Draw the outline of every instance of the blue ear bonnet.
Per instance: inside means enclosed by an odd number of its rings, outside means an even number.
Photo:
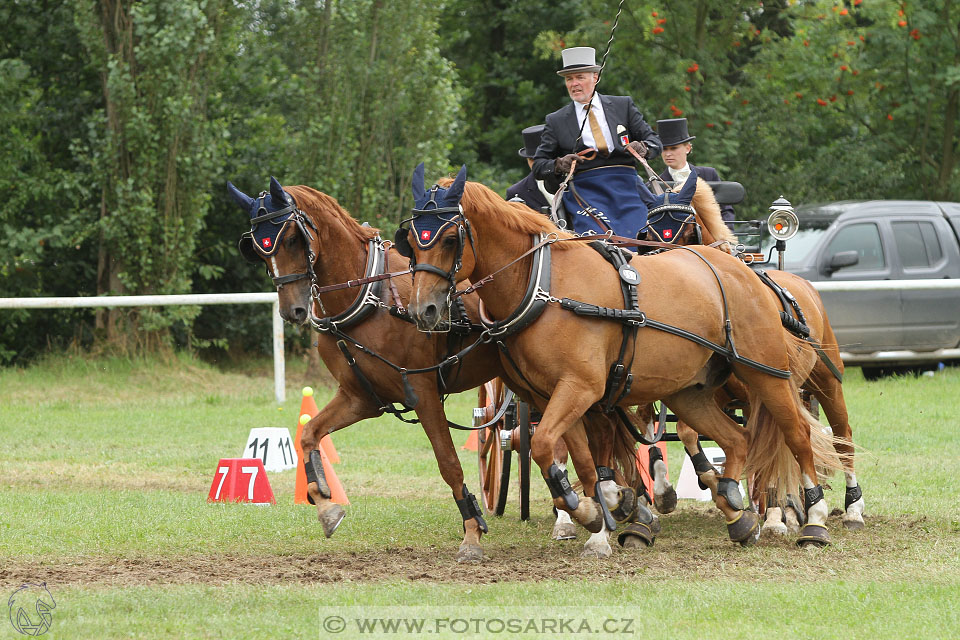
[[[647,223],[641,230],[653,233],[656,239],[663,242],[672,243],[681,235],[684,225],[689,224],[694,220],[695,211],[690,205],[696,191],[697,173],[691,168],[690,174],[680,191],[676,193],[668,191],[663,194],[655,196],[642,182],[638,182],[641,199],[648,205],[648,214]]]
[[[291,224],[288,224],[298,210],[291,195],[285,191],[275,178],[271,178],[270,192],[262,192],[255,198],[251,198],[238,189],[231,183],[227,182],[228,192],[241,209],[246,210],[251,219],[251,231],[252,243],[259,254],[265,257],[272,256],[277,250],[280,238]]]
[[[460,203],[466,178],[466,165],[462,166],[453,183],[446,189],[434,184],[428,192],[424,187],[424,164],[420,163],[413,173],[412,187],[414,199],[413,216],[410,221],[410,227],[415,233],[417,246],[423,249],[428,249],[435,243],[447,226],[456,224],[456,218],[462,214]]]

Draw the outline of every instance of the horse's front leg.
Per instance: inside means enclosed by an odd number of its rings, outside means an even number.
[[[480,540],[482,535],[488,531],[476,498],[469,491],[465,483],[462,468],[452,439],[442,403],[434,389],[416,389],[420,399],[416,412],[429,439],[435,455],[440,472],[444,480],[450,487],[463,521],[464,537],[456,556],[457,562],[478,563],[483,560],[483,550]]]
[[[599,532],[603,526],[603,516],[595,500],[580,500],[573,491],[567,476],[554,461],[554,450],[559,439],[564,438],[578,476],[583,485],[585,497],[593,498],[597,481],[597,472],[580,418],[596,400],[577,390],[584,387],[581,382],[571,383],[561,380],[554,389],[531,444],[531,457],[539,467],[554,500],[556,509],[569,512],[575,520],[593,533]]]
[[[340,387],[331,401],[320,410],[317,415],[304,425],[300,442],[304,457],[303,463],[307,481],[308,500],[317,507],[318,518],[322,525],[327,538],[331,537],[345,516],[344,508],[331,500],[331,494],[326,479],[319,447],[320,440],[327,435],[339,429],[353,424],[361,420],[378,416],[380,412],[368,400]]]

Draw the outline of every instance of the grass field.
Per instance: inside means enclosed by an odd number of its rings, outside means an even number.
[[[205,502],[219,457],[240,457],[250,427],[296,425],[300,401],[297,371],[289,372],[288,402],[276,406],[269,369],[250,374],[219,371],[192,359],[137,361],[63,357],[23,370],[0,370],[0,597],[3,601],[23,583],[45,583],[56,602],[48,638],[226,638],[335,637],[323,625],[330,611],[349,619],[390,606],[427,616],[588,614],[595,605],[636,619],[636,627],[618,634],[661,637],[960,638],[960,503],[955,483],[960,474],[960,368],[949,368],[933,377],[903,377],[866,383],[856,368],[849,371],[845,390],[859,452],[858,475],[867,503],[866,530],[847,533],[833,516],[828,524],[835,543],[823,551],[798,550],[791,540],[766,541],[746,550],[728,542],[721,514],[708,505],[683,500],[677,512],[661,517],[663,531],[652,549],[616,552],[606,561],[579,558],[585,533],[575,542],[550,541],[552,518],[547,490],[534,471],[532,521],[520,523],[514,494],[504,518],[488,518],[491,533],[483,538],[487,559],[479,566],[459,566],[453,561],[461,535],[459,516],[421,429],[387,417],[350,427],[333,438],[343,461],[335,467],[351,501],[346,518],[331,540],[324,537],[313,507],[293,504],[294,471],[269,474],[278,504],[267,507]],[[467,393],[448,402],[452,420],[467,422],[476,397]],[[469,488],[477,492],[475,453],[461,452]],[[842,480],[826,495],[832,507],[843,506]],[[680,471],[680,449],[670,445],[671,476]],[[0,639],[21,637],[11,624],[0,620]],[[334,390],[319,385],[316,400],[321,406]],[[492,637],[540,637],[544,634],[502,632]],[[428,637],[462,637],[450,629]],[[411,637],[419,634],[363,635],[367,637]],[[355,637],[350,627],[336,637]]]

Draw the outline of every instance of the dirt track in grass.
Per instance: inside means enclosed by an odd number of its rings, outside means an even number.
[[[494,538],[485,538],[486,559],[479,565],[461,565],[453,560],[457,549],[436,546],[391,548],[362,552],[331,551],[294,555],[191,554],[124,557],[87,557],[5,560],[0,569],[0,584],[45,580],[48,584],[105,587],[172,584],[282,584],[369,583],[404,580],[454,584],[489,584],[501,582],[559,580],[657,580],[680,579],[757,581],[774,580],[862,579],[871,575],[879,580],[926,575],[944,563],[957,563],[955,555],[933,551],[944,542],[943,531],[931,531],[931,524],[923,519],[868,517],[866,531],[844,532],[836,514],[828,522],[835,544],[825,550],[797,550],[791,538],[762,539],[757,547],[742,549],[721,538],[665,529],[652,548],[627,551],[614,544],[614,556],[601,560],[579,557],[586,535],[568,542],[540,541],[529,546],[498,545]]]

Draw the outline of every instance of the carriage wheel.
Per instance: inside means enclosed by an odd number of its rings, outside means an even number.
[[[478,432],[478,455],[480,490],[485,510],[498,516],[502,516],[506,505],[510,477],[511,459],[511,452],[502,450],[499,430],[508,428],[505,423],[509,417],[505,414],[499,421]],[[495,379],[484,384],[479,388],[478,406],[485,410],[484,423],[494,417],[503,399],[506,390],[501,380]]]
[[[520,519],[524,521],[529,519],[530,470],[531,466],[530,439],[531,435],[530,412],[528,403],[517,400],[517,426],[514,431],[515,435],[513,441],[519,462],[520,508]]]

